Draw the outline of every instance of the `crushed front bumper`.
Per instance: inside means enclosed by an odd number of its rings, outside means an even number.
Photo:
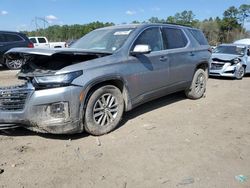
[[[81,104],[79,96],[82,91],[82,87],[76,86],[71,86],[39,90],[35,90],[31,83],[27,83],[27,84],[20,86],[0,88],[0,129],[2,129],[18,125],[39,132],[59,134],[67,134],[81,132],[83,131],[82,118]]]
[[[212,63],[211,67],[210,65],[210,70],[209,75],[212,76],[217,76],[230,77],[234,77],[236,76],[236,72],[240,66],[240,64],[237,64],[233,65],[230,63],[219,64],[217,63]]]

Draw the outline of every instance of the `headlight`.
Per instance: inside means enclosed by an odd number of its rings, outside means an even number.
[[[239,58],[236,58],[232,60],[231,63],[232,65],[237,64],[241,61]]]
[[[82,75],[84,73],[81,71],[78,71],[69,73],[63,74],[61,74],[49,76],[38,76],[34,78],[35,82],[40,86],[55,87],[65,86],[70,84],[73,80]]]

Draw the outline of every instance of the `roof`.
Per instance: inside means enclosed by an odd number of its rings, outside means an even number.
[[[142,24],[127,24],[119,25],[111,26],[100,28],[97,30],[108,29],[119,29],[134,28],[142,27],[145,28],[143,27],[156,26],[175,26],[181,28],[189,28],[196,29],[188,26],[186,26],[177,24],[169,23],[164,24],[158,23],[144,23]]]
[[[20,32],[10,31],[0,30],[0,32],[8,33],[19,34],[20,34]]]
[[[241,44],[250,45],[250,38],[246,38],[244,39],[238,40],[233,43],[235,44]]]
[[[238,46],[247,47],[249,45],[243,44],[229,43],[226,43],[218,45],[221,46]]]

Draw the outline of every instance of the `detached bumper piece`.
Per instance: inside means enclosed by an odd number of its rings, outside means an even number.
[[[236,64],[232,65],[231,63],[227,62],[223,63],[212,63],[211,66],[209,74],[211,76],[216,76],[231,77],[235,77],[235,73],[237,68],[239,65],[240,64]]]

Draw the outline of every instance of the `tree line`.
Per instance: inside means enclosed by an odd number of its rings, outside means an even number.
[[[172,16],[169,16],[165,19],[160,19],[157,17],[152,17],[146,21],[141,22],[137,21],[133,21],[132,23],[170,23],[184,25],[199,28],[203,31],[211,45],[216,45],[219,43],[229,43],[241,38],[250,37],[250,33],[244,27],[246,23],[250,18],[250,5],[246,4],[243,4],[239,7],[232,6],[225,10],[222,18],[218,17],[212,18],[212,17],[201,21],[195,18],[195,14],[191,11],[186,10],[182,12],[176,14]],[[45,36],[51,41],[65,41],[70,40],[77,39],[83,36],[89,32],[95,29],[103,27],[115,25],[114,23],[110,22],[105,23],[97,21],[87,24],[82,25],[78,24],[72,25],[65,25],[61,26],[57,25],[50,26],[45,29],[39,29],[35,31],[27,32],[29,31],[23,31],[29,36],[36,36],[40,35]]]

